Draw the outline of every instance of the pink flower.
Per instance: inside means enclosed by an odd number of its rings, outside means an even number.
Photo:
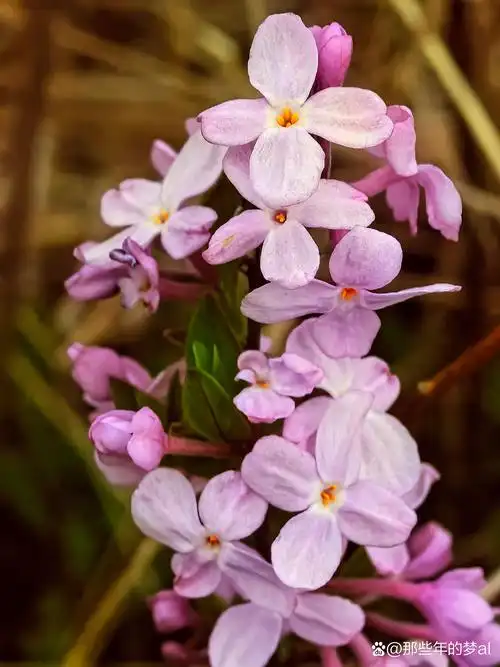
[[[388,114],[394,122],[394,133],[382,144],[370,151],[374,154],[387,160],[387,166],[373,172],[353,185],[371,197],[380,192],[386,191],[387,202],[397,221],[409,220],[411,233],[416,235],[420,194],[419,187],[425,189],[426,207],[430,226],[439,231],[447,239],[457,241],[462,220],[462,202],[459,193],[451,180],[437,166],[426,164],[417,164],[415,153],[416,138],[412,111],[405,106],[393,106],[388,108]]]
[[[352,436],[371,401],[367,397],[366,403],[357,402],[350,412],[344,412],[334,431],[326,438],[318,436],[315,457],[286,440],[276,436],[263,437],[255,445],[252,452],[245,457],[242,466],[242,475],[247,484],[271,504],[288,512],[301,512],[285,524],[272,546],[272,561],[276,574],[286,585],[306,589],[316,589],[327,583],[337,569],[343,553],[343,538],[365,546],[393,546],[405,541],[416,521],[416,515],[398,497],[386,489],[366,480],[359,481],[359,461],[350,455]]]
[[[180,596],[174,590],[163,590],[148,599],[148,605],[151,611],[153,621],[158,632],[163,633],[171,633],[184,628],[192,626],[196,623],[197,617],[195,613],[186,599]]]
[[[284,437],[298,443],[312,453],[317,438],[327,438],[343,420],[343,412],[355,410],[357,402],[365,403],[368,397],[370,404],[359,425],[359,435],[353,430],[350,455],[362,462],[359,473],[360,479],[371,481],[390,490],[400,497],[413,490],[418,481],[421,467],[417,444],[406,428],[394,417],[386,413],[398,396],[400,388],[399,380],[390,370],[385,362],[375,357],[360,359],[347,358],[335,359],[323,353],[312,336],[313,321],[306,321],[294,330],[288,338],[286,350],[303,357],[323,371],[323,377],[318,387],[328,393],[329,397],[319,396],[303,402],[285,422],[283,433]]]
[[[294,288],[305,284],[314,278],[319,266],[320,257],[318,247],[306,228],[349,229],[355,226],[368,226],[374,219],[374,213],[366,203],[366,197],[347,184],[332,180],[321,180],[318,189],[306,202],[277,209],[269,208],[257,194],[252,186],[249,173],[249,161],[252,150],[251,145],[229,149],[224,162],[225,173],[245,199],[260,210],[247,210],[232,218],[218,229],[211,237],[208,248],[202,255],[210,264],[221,264],[242,256],[262,244],[261,269],[266,280],[275,281],[288,288]]]
[[[195,493],[189,481],[177,470],[166,468],[161,468],[148,474],[141,482],[132,497],[132,514],[135,522],[144,534],[168,546],[177,552],[172,558],[172,568],[176,576],[173,590],[185,597],[201,597],[209,595],[217,589],[222,580],[223,559],[230,550],[239,546],[238,541],[252,534],[263,522],[267,509],[267,503],[246,486],[239,473],[232,471],[221,473],[209,481],[202,492],[197,506]]]
[[[117,280],[122,296],[122,303],[125,308],[131,308],[141,301],[152,313],[157,311],[160,301],[159,289],[160,279],[158,264],[148,251],[143,250],[137,243],[130,238],[126,238],[121,249],[111,251],[110,256],[113,260],[127,266],[127,275]]]
[[[116,294],[119,290],[118,282],[122,278],[127,275],[127,267],[118,264],[110,259],[110,260],[98,266],[85,264],[65,281],[65,288],[71,298],[78,301],[86,301],[102,299],[110,297]],[[83,262],[83,253],[98,244],[92,242],[87,242],[74,249],[74,256],[81,262]]]
[[[141,179],[130,179],[123,182],[118,190],[110,190],[102,197],[101,214],[105,223],[113,227],[126,227],[123,231],[84,252],[84,261],[89,264],[102,264],[108,261],[110,252],[121,247],[128,236],[142,247],[149,245],[157,236],[161,236],[163,247],[172,258],[177,259],[186,257],[205,245],[209,237],[208,231],[217,217],[216,212],[207,207],[195,205],[181,206],[186,200],[207,190],[214,184],[221,172],[225,150],[207,143],[197,131],[187,141],[169,168],[163,183]]]
[[[67,352],[73,364],[72,375],[75,382],[80,386],[84,393],[83,399],[89,404],[102,410],[109,406],[113,408],[110,382],[112,378],[125,382],[142,391],[146,391],[152,382],[151,376],[138,362],[131,358],[119,355],[113,350],[109,348],[89,346],[85,346],[79,343],[74,343],[69,347]]]
[[[90,426],[89,437],[96,449],[96,457],[99,461],[101,470],[112,484],[129,485],[129,473],[135,484],[148,471],[158,467],[165,452],[166,438],[161,422],[155,413],[150,409],[146,407],[136,412],[125,410],[112,410],[97,417]],[[106,474],[110,468],[115,468],[110,474]],[[126,473],[122,481],[122,472]]]
[[[226,562],[226,569],[237,572],[238,593],[250,602],[235,606],[225,611],[219,618],[212,632],[209,643],[209,655],[211,667],[264,667],[275,651],[282,636],[290,632],[318,646],[337,646],[347,644],[353,636],[361,630],[364,624],[364,614],[360,607],[352,602],[340,597],[316,593],[305,593],[286,587],[276,576],[271,566],[254,551],[242,545],[241,549],[231,552]]]
[[[234,398],[234,402],[238,409],[246,415],[251,422],[257,423],[261,422],[270,423],[290,415],[296,406],[290,396],[298,397],[308,395],[322,378],[322,373],[316,366],[294,354],[284,354],[278,358],[267,358],[263,351],[244,351],[238,358],[239,372],[235,379],[247,381],[252,386],[242,391]]]
[[[372,292],[391,282],[400,272],[402,260],[402,248],[398,241],[389,235],[370,228],[355,227],[335,247],[329,263],[330,272],[334,285],[316,279],[304,286],[293,290],[287,289],[275,283],[269,283],[255,290],[244,298],[241,310],[248,317],[261,323],[272,323],[303,316],[312,313],[326,313],[316,319],[312,330],[315,340],[326,353],[336,357],[349,356],[355,357],[367,354],[380,327],[380,320],[375,311],[420,295],[439,292],[459,291],[460,286],[441,283],[386,293]]]
[[[342,85],[351,61],[353,46],[353,39],[340,24],[334,22],[324,27],[316,26],[309,27],[315,39],[318,51],[318,69],[314,86],[314,90],[317,91],[327,88],[340,86]]]
[[[375,93],[357,88],[327,88],[308,98],[318,70],[318,50],[314,36],[296,14],[276,14],[268,17],[258,28],[251,47],[248,68],[250,82],[264,97],[259,99],[229,101],[207,110],[200,115],[203,136],[210,142],[227,146],[240,146],[256,140],[250,159],[250,176],[256,192],[272,209],[299,203],[310,197],[317,188],[324,165],[324,153],[312,134],[334,143],[354,148],[365,148],[379,144],[391,134],[393,125],[386,113],[386,105]]]

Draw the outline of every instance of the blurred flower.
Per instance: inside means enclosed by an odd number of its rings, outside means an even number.
[[[148,603],[156,629],[161,633],[171,633],[184,628],[194,625],[197,618],[188,601],[172,590],[163,590],[148,599]]]

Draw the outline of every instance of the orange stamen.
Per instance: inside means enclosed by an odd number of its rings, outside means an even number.
[[[299,119],[299,115],[291,110],[288,106],[282,109],[280,114],[276,118],[276,123],[282,127],[289,127],[297,123]]]
[[[321,500],[324,507],[328,507],[331,504],[336,502],[336,485],[332,485],[325,488],[320,494]]]
[[[206,542],[208,546],[212,547],[216,547],[220,546],[220,541],[217,535],[213,534],[206,537]]]
[[[256,383],[257,386],[261,388],[265,389],[269,388],[270,385],[268,381],[264,380],[258,380]]]
[[[358,290],[354,289],[356,288],[346,287],[348,288],[343,288],[340,295],[342,300],[349,301],[353,298],[358,294]]]
[[[276,211],[273,217],[274,221],[280,224],[283,224],[287,219],[287,212],[283,210],[279,210],[281,211]]]
[[[159,213],[153,216],[153,222],[158,225],[159,225],[163,224],[167,222],[169,218],[169,212],[163,209],[161,209]]]

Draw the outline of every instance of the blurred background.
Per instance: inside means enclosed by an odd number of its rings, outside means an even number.
[[[296,11],[308,25],[339,21],[354,37],[354,59],[345,84],[375,89],[389,104],[408,104],[416,115],[418,162],[435,163],[455,180],[464,200],[464,219],[460,243],[448,242],[428,227],[424,211],[418,236],[411,238],[406,225],[394,224],[382,196],[374,201],[378,228],[397,235],[406,249],[403,272],[394,288],[441,281],[463,284],[459,295],[430,297],[383,311],[383,328],[374,348],[401,377],[404,390],[396,409],[419,442],[422,456],[443,473],[421,514],[440,521],[456,535],[456,560],[459,565],[480,564],[492,575],[500,563],[500,354],[435,397],[419,397],[417,387],[498,326],[500,309],[500,139],[494,125],[500,123],[500,2],[489,0],[101,0],[0,0],[1,245],[0,280],[0,444],[1,586],[0,664],[38,663],[73,666],[99,664],[161,664],[160,639],[155,633],[143,598],[166,583],[168,560],[160,556],[153,571],[151,554],[134,552],[140,538],[130,522],[126,497],[111,492],[93,466],[86,409],[70,377],[66,348],[72,342],[111,346],[140,360],[153,372],[181,353],[164,335],[164,329],[182,328],[185,312],[173,303],[168,319],[148,318],[143,309],[123,311],[117,299],[85,304],[70,301],[62,284],[75,268],[72,249],[84,240],[104,238],[109,233],[99,218],[100,195],[127,177],[156,177],[148,160],[151,141],[160,137],[178,149],[185,139],[184,119],[228,98],[253,96],[246,77],[246,56],[256,27],[268,13]],[[114,621],[95,631],[96,654],[84,657],[68,652],[111,588]],[[362,152],[335,150],[335,178],[357,180],[374,165]],[[212,205],[227,217],[224,185],[212,195]],[[139,575],[119,579],[131,560]]]

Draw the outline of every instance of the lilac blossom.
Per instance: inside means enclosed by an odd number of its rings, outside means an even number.
[[[267,502],[251,490],[243,481],[240,474],[230,470],[213,477],[203,489],[197,506],[195,493],[191,484],[179,471],[168,468],[161,468],[148,474],[140,483],[132,497],[132,514],[135,522],[144,534],[170,547],[176,552],[172,559],[172,568],[175,574],[174,591],[185,597],[204,597],[214,592],[222,582],[222,562],[228,551],[239,546],[238,541],[252,534],[263,522],[267,509]]]
[[[64,285],[67,292],[71,298],[77,301],[87,301],[108,298],[119,292],[119,280],[123,278],[128,274],[128,268],[110,259],[106,262],[99,265],[89,265],[84,263],[84,253],[99,244],[91,242],[86,242],[74,249],[74,257],[84,264],[65,281]]]
[[[238,591],[248,602],[230,608],[220,616],[212,632],[209,643],[209,655],[211,667],[264,667],[275,651],[282,636],[290,632],[318,646],[338,646],[347,644],[353,636],[359,632],[364,624],[364,614],[360,607],[352,602],[337,596],[303,592],[289,588],[278,579],[272,568],[259,554],[241,544],[240,549],[229,553],[224,566],[230,572],[234,571]]]
[[[286,420],[283,436],[314,452],[315,438],[328,438],[345,411],[354,409],[357,401],[362,404],[368,400],[370,404],[360,423],[359,433],[353,431],[350,457],[360,460],[359,479],[365,479],[385,487],[400,496],[413,491],[419,479],[421,467],[417,444],[408,431],[397,419],[387,413],[399,394],[400,383],[384,361],[375,357],[359,359],[346,357],[337,359],[324,354],[312,337],[313,322],[306,321],[294,330],[288,338],[286,350],[302,356],[323,371],[323,377],[318,387],[329,394],[329,398],[319,396],[306,401]]]
[[[388,138],[394,125],[387,115],[385,103],[373,92],[356,88],[327,88],[308,98],[318,71],[318,50],[314,36],[296,14],[274,14],[265,19],[256,32],[250,52],[248,68],[250,83],[264,96],[258,99],[234,100],[220,104],[200,114],[202,132],[207,141],[226,146],[240,146],[255,141],[250,160],[250,175],[255,190],[270,207],[277,208],[299,203],[311,196],[318,187],[325,160],[324,152],[312,135],[318,136],[333,143],[354,148],[365,148],[376,145]]]
[[[187,200],[208,190],[218,178],[222,170],[222,161],[226,149],[211,145],[203,139],[200,132],[196,132],[188,139],[169,169],[162,183],[141,179],[130,179],[123,182],[118,189],[108,191],[102,198],[101,213],[104,222],[112,227],[125,227],[121,232],[83,252],[85,262],[89,264],[107,263],[111,251],[121,248],[124,240],[130,238],[142,247],[147,246],[159,235],[164,249],[174,259],[184,258],[203,247],[209,238],[209,230],[217,217],[215,211],[204,206],[182,204]]]
[[[416,515],[392,492],[367,480],[359,480],[359,459],[350,455],[352,434],[371,404],[368,396],[365,401],[356,400],[341,413],[334,431],[326,437],[317,437],[315,457],[281,437],[269,436],[261,438],[242,462],[242,475],[248,485],[273,505],[290,512],[300,512],[285,524],[272,546],[272,562],[277,575],[286,585],[307,589],[315,589],[327,583],[338,567],[343,551],[343,538],[367,546],[393,546],[405,541],[416,521]]]
[[[234,217],[217,229],[210,239],[209,245],[203,256],[210,264],[221,264],[242,256],[263,243],[260,263],[263,276],[270,281],[275,281],[288,288],[300,287],[313,279],[319,267],[320,257],[318,247],[306,228],[349,229],[355,226],[369,226],[374,219],[374,213],[366,202],[366,196],[343,182],[331,180],[321,180],[315,193],[303,203],[275,209],[268,207],[255,191],[250,180],[249,163],[252,147],[248,145],[229,149],[224,161],[225,173],[244,198],[255,206],[258,210],[247,210]]]
[[[355,357],[367,354],[382,322],[375,311],[420,295],[461,290],[460,286],[441,283],[401,290],[396,292],[380,293],[374,291],[390,283],[400,273],[402,260],[402,248],[398,241],[388,234],[369,228],[356,227],[345,235],[334,249],[329,262],[330,274],[334,285],[316,279],[304,286],[291,290],[274,283],[269,283],[251,292],[242,302],[242,312],[248,317],[261,323],[272,323],[313,313],[325,313],[316,319],[312,330],[315,340],[326,353],[337,357],[350,356]]]
[[[121,292],[123,307],[131,308],[141,301],[152,313],[158,309],[160,301],[160,294],[159,290],[160,276],[157,262],[148,251],[143,250],[137,243],[130,238],[126,238],[122,248],[111,251],[110,255],[111,259],[128,267],[127,275],[118,279],[118,285]]]
[[[171,633],[187,627],[194,626],[197,622],[197,615],[191,607],[188,600],[180,596],[173,590],[161,590],[153,596],[148,599],[148,603],[156,629],[161,633]]]
[[[291,397],[300,397],[309,394],[320,381],[323,374],[315,365],[295,354],[287,353],[277,358],[269,358],[261,351],[249,350],[242,353],[238,359],[238,373],[235,379],[247,381],[251,386],[243,390],[234,398],[234,402],[238,409],[246,415],[249,420],[254,423],[264,422],[269,423],[288,416],[294,411],[295,404]]]
[[[393,106],[388,108],[388,114],[394,122],[394,133],[382,144],[371,151],[379,157],[385,158],[387,165],[371,173],[353,185],[371,197],[380,192],[386,191],[386,199],[397,221],[409,221],[411,233],[416,235],[420,194],[419,187],[424,189],[427,213],[430,226],[439,231],[447,239],[457,242],[462,220],[462,205],[461,198],[453,182],[437,166],[426,164],[417,164],[415,153],[416,138],[413,115],[409,108],[402,106]]]
[[[309,28],[315,39],[318,51],[318,68],[314,85],[312,90],[317,91],[327,88],[341,86],[343,83],[351,61],[353,46],[353,39],[339,23],[334,22],[326,26],[313,26]]]

